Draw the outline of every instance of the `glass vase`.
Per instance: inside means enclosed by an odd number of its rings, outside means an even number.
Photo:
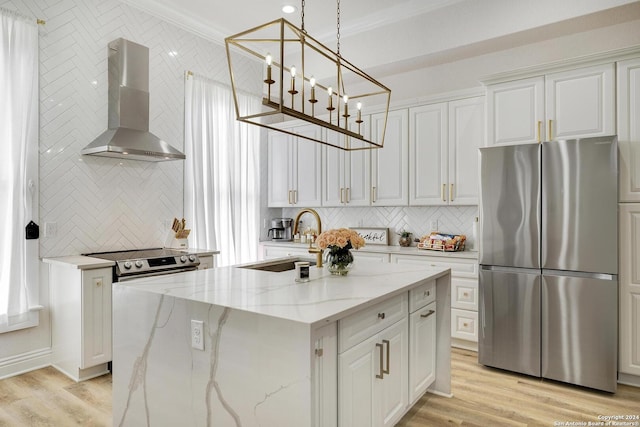
[[[338,275],[342,276],[347,275],[353,264],[354,259],[350,249],[338,248],[336,249],[328,249],[325,255],[325,263],[329,272],[333,275]]]

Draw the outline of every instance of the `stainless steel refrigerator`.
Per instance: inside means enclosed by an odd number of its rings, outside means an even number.
[[[481,189],[480,194],[480,302],[479,362],[485,365],[612,392],[616,391],[618,332],[618,243],[617,206],[618,194],[617,137],[597,137],[522,145],[480,148]]]

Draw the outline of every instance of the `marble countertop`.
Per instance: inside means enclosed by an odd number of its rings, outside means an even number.
[[[409,255],[428,256],[450,258],[478,259],[478,251],[473,251],[469,250],[454,252],[449,252],[419,249],[415,246],[407,247],[403,247],[395,245],[367,245],[362,248],[354,252],[357,254],[357,252],[382,253]],[[264,245],[285,247],[298,248],[304,248],[308,247],[308,243],[280,242],[268,240],[266,241],[261,241],[260,244]]]
[[[357,261],[347,276],[333,276],[324,268],[310,267],[310,281],[303,283],[295,282],[295,271],[273,272],[236,267],[225,267],[131,280],[126,282],[114,283],[113,287],[125,287],[158,294],[281,318],[310,325],[314,327],[335,321],[356,311],[403,292],[428,280],[449,274],[449,269],[379,263],[367,261]]]

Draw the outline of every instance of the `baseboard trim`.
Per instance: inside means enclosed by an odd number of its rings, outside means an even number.
[[[629,385],[629,386],[640,387],[640,376],[622,373],[618,373],[618,378],[617,382],[620,384]]]
[[[52,365],[51,364],[51,347],[41,349],[32,351],[0,360],[0,379],[4,379]]]

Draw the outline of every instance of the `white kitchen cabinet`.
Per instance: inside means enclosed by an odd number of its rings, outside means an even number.
[[[617,62],[617,131],[620,155],[619,160],[619,197],[621,202],[640,202],[640,58]]]
[[[541,133],[544,120],[544,76],[530,78],[489,85],[487,89],[487,136],[486,141],[487,145],[502,144],[516,144],[533,143],[541,141],[543,137]]]
[[[389,111],[383,148],[371,150],[371,206],[406,206],[408,202],[408,175],[407,171],[408,161],[408,109]],[[385,129],[384,113],[371,115],[371,132],[380,135]]]
[[[323,187],[322,206],[328,207],[355,206],[369,206],[371,202],[371,150],[361,150],[347,151],[325,145],[323,149]],[[335,137],[332,133],[329,138]],[[357,145],[357,140],[352,143]]]
[[[336,427],[338,419],[338,400],[337,396],[338,362],[337,335],[337,323],[333,322],[314,331],[313,364],[313,374],[312,378],[314,409],[313,418],[315,422],[314,426],[319,427]]]
[[[269,131],[268,150],[268,207],[284,207],[293,206],[316,207],[321,206],[321,171],[322,156],[321,144],[278,131]],[[314,138],[320,139],[320,130],[315,126],[307,125],[290,128],[299,134],[306,134]]]
[[[410,189],[409,204],[414,205],[474,205],[478,203],[478,148],[484,145],[484,96],[464,99],[412,108],[409,111],[410,130],[409,135],[409,183]]]
[[[404,415],[408,402],[408,332],[406,314],[404,318],[339,355],[339,361],[338,426],[393,426]]]
[[[477,260],[468,258],[456,258],[454,253],[449,257],[444,257],[423,255],[391,254],[391,262],[400,264],[417,265],[422,265],[426,267],[451,268],[451,346],[477,351],[478,333],[478,265]]]
[[[303,244],[299,244],[294,247],[292,242],[292,246],[274,246],[263,244],[261,245],[262,249],[262,259],[269,259],[285,257],[292,256],[300,256],[309,258],[315,256],[308,252],[309,248],[308,245]]]
[[[620,327],[619,334],[619,373],[640,376],[640,234],[640,203],[621,203],[620,208],[620,246],[619,299],[620,318],[619,323]]]
[[[389,263],[389,254],[385,253],[377,252],[365,252],[361,250],[356,250],[352,251],[355,260],[375,261],[381,263]]]
[[[610,135],[615,134],[615,66],[611,63],[549,73],[543,76],[492,84],[487,87],[487,145],[505,144],[532,143],[551,140]]]
[[[409,345],[409,402],[412,403],[418,400],[435,380],[436,372],[436,338],[436,289],[435,282],[430,282],[410,292]]]
[[[112,283],[112,268],[82,269],[51,264],[49,269],[51,300],[52,350],[52,365],[75,381],[81,381],[108,373],[108,363],[112,358],[112,325],[111,321],[112,301],[111,287]]]

